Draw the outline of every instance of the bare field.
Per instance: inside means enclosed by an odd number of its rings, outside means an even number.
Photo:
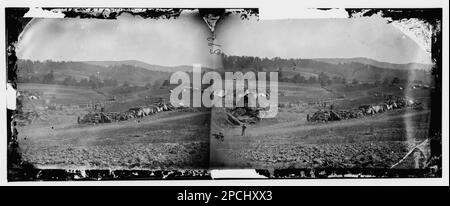
[[[308,124],[296,122],[289,122],[263,126],[257,125],[248,126],[245,136],[241,136],[241,127],[224,130],[224,141],[217,139],[211,139],[211,167],[264,168],[281,168],[328,167],[363,168],[367,167],[388,168],[401,159],[411,148],[425,139],[428,133],[428,125],[419,121],[428,118],[428,112],[405,112],[405,114],[387,114],[379,115],[370,119],[363,119],[324,124]],[[217,114],[213,113],[213,121]]]
[[[408,151],[428,137],[429,121],[429,109],[417,110],[410,108],[399,109],[355,119],[351,119],[324,123],[308,122],[306,116],[322,108],[315,105],[309,105],[301,107],[280,108],[276,118],[270,119],[263,119],[255,124],[247,125],[245,135],[242,135],[242,127],[227,124],[225,110],[216,108],[212,114],[212,134],[223,133],[224,139],[211,137],[211,149],[210,163],[212,168],[251,168],[272,169],[295,168],[389,168],[402,159]],[[429,100],[429,94],[426,90],[418,91],[396,91],[391,88],[377,88],[349,89],[339,88],[335,90],[313,86],[309,88],[305,85],[297,85],[298,91],[314,91],[325,94],[330,97],[334,94],[344,94],[345,99],[337,99],[331,102],[336,108],[354,108],[362,104],[373,104],[385,101],[381,94],[405,94],[409,97],[423,101]],[[305,92],[307,96],[293,95],[288,103],[297,102],[303,102],[313,98],[315,93]],[[296,85],[291,84],[280,85],[281,91],[295,91]]]
[[[19,142],[21,146],[24,160],[34,164],[66,168],[76,167],[97,168],[123,168],[146,169],[175,168],[205,168],[208,164],[209,113],[195,113],[179,114],[173,113],[155,118],[145,118],[137,122],[135,120],[131,121],[91,126],[77,126],[79,125],[43,127],[36,128],[28,127],[19,128]]]
[[[77,118],[89,112],[91,108],[67,108],[52,110],[45,109],[47,105],[44,100],[25,100],[23,106],[27,112],[41,108],[39,118],[29,125],[17,127],[19,133],[18,140],[24,160],[43,168],[85,168],[108,169],[204,169],[210,166],[214,168],[300,168],[307,167],[388,168],[400,160],[411,148],[427,138],[429,123],[429,109],[417,110],[408,108],[389,111],[371,116],[325,123],[308,122],[306,117],[323,107],[313,103],[324,99],[330,102],[338,109],[354,108],[362,104],[378,103],[383,101],[383,94],[404,95],[427,103],[429,98],[428,90],[396,90],[388,87],[370,88],[360,88],[342,87],[333,85],[325,89],[319,85],[306,85],[287,83],[280,83],[279,90],[285,94],[279,98],[281,103],[293,104],[298,106],[280,108],[276,118],[262,120],[247,127],[245,136],[241,135],[241,127],[227,124],[224,120],[226,116],[222,108],[215,108],[212,112],[187,112],[167,111],[142,118],[104,124],[77,124]],[[122,91],[107,89],[99,91],[69,87],[57,87],[51,85],[27,84],[18,87],[40,93],[42,98],[57,99],[62,105],[74,101],[80,104],[89,103],[91,97],[105,100],[113,94],[121,100],[106,105],[106,111],[125,111],[130,107],[150,104],[154,100],[168,96],[163,89],[144,89],[129,93]],[[223,141],[210,136],[210,130],[214,133],[222,132],[224,137]]]
[[[155,170],[166,169],[206,169],[208,165],[208,143],[204,141],[197,142],[177,143],[140,143],[116,145],[90,146],[70,146],[66,145],[54,146],[34,146],[26,147],[23,151],[23,158],[34,165],[39,168],[49,168],[78,169],[82,168],[91,169],[149,169]]]
[[[187,112],[169,111],[157,113],[143,118],[136,118],[125,121],[101,124],[77,124],[77,118],[89,112],[93,108],[74,108],[66,107],[54,109],[47,109],[48,105],[43,99],[49,98],[59,100],[61,104],[88,104],[93,96],[104,100],[112,94],[117,95],[117,91],[104,90],[99,92],[85,88],[68,87],[52,85],[34,84],[19,85],[19,90],[38,93],[41,99],[33,100],[23,98],[23,111],[38,111],[39,117],[30,124],[23,126],[17,126],[19,147],[24,160],[40,168],[58,168],[67,169],[76,168],[99,169],[207,169],[209,158],[209,138],[210,112],[206,111],[200,112]],[[144,97],[152,93],[148,90],[140,90],[133,94],[128,94],[122,103],[114,102],[108,106],[116,111],[126,111],[129,107],[150,104],[150,100]],[[72,102],[73,98],[78,100]]]

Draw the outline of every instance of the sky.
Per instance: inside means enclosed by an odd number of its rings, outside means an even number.
[[[67,61],[90,61],[113,60],[139,60],[151,64],[167,66],[190,65],[194,63],[208,65],[212,64],[206,39],[211,34],[207,26],[192,15],[187,14],[175,19],[145,19],[129,14],[119,16],[117,20],[91,19],[70,18],[60,19],[34,19],[23,33],[19,43],[17,55],[20,59]]]
[[[151,64],[170,66],[201,64],[212,68],[217,62],[210,56],[207,38],[212,34],[203,21],[193,15],[186,14],[177,19],[163,20],[145,19],[127,14],[122,16],[115,20],[67,18],[63,19],[33,19],[24,31],[18,44],[17,54],[20,59],[66,61],[134,60],[138,60]],[[220,49],[228,55],[240,55],[264,57],[301,58],[341,58],[364,57],[392,63],[431,63],[430,55],[418,46],[415,42],[381,18],[373,17],[345,19],[260,20],[242,20],[237,16],[231,16],[221,20],[216,27],[216,43],[221,45]]]
[[[229,18],[223,21],[216,29],[220,35],[217,40],[223,46],[222,50],[226,53],[237,55],[242,55],[264,57],[301,58],[343,58],[364,57],[392,63],[431,63],[431,56],[414,41],[390,24],[387,24],[386,20],[377,16],[372,17],[331,19],[312,19],[270,20],[258,21],[254,19],[247,21],[242,21],[235,17]]]

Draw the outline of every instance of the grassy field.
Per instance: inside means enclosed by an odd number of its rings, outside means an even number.
[[[20,83],[18,86],[18,91],[25,91],[32,92],[40,94],[40,100],[44,101],[48,100],[49,103],[60,104],[83,104],[93,102],[100,102],[105,101],[107,97],[104,95],[88,88],[82,87],[66,86],[60,85],[42,84]]]
[[[324,89],[318,84],[300,84],[288,83],[282,82],[284,83],[279,83],[278,88],[279,92],[278,101],[281,103],[297,103],[295,102],[307,103],[317,101],[324,99],[337,98],[336,94],[333,93]]]

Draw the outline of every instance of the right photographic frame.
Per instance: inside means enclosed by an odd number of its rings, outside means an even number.
[[[336,9],[346,13],[346,18],[317,18],[262,20],[255,16],[246,19],[231,15],[219,20],[215,28],[215,45],[220,45],[221,71],[225,77],[223,90],[214,92],[223,106],[213,107],[211,114],[210,169],[255,169],[260,174],[270,178],[346,178],[361,177],[374,178],[421,177],[441,177],[442,167],[442,25],[442,9],[373,9]],[[316,9],[332,13],[335,9]],[[227,98],[231,98],[233,104],[227,106]]]

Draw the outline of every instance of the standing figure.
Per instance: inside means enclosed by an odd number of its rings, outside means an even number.
[[[245,136],[245,131],[247,127],[245,123],[243,123],[242,126],[242,136]]]

